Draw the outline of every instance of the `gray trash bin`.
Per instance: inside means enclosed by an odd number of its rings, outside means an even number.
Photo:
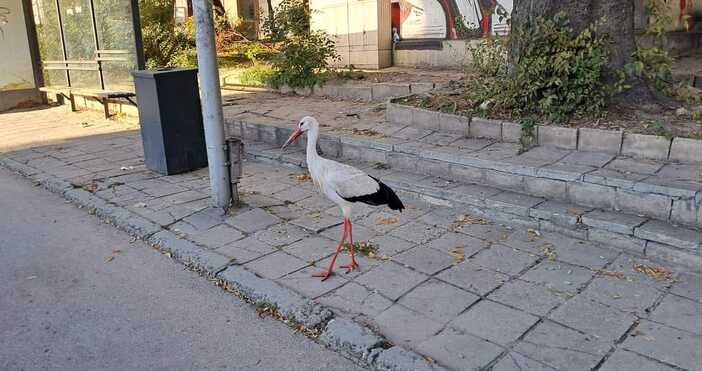
[[[204,131],[196,69],[169,68],[165,69],[133,71],[144,151],[145,164],[148,169],[166,175],[186,172],[207,166],[207,158]]]

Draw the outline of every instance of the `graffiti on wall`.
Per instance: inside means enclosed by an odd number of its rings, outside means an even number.
[[[512,10],[513,0],[393,0],[394,6],[399,7],[400,19],[400,36],[405,39],[428,38],[460,38],[464,30],[474,30],[478,35],[499,34],[505,34],[509,32],[508,18]]]

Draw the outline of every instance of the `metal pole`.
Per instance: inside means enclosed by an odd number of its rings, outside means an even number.
[[[131,0],[131,11],[133,27],[134,35],[136,58],[136,69],[141,70],[145,69],[145,59],[143,49],[143,44],[142,37],[140,16],[138,0]]]
[[[62,22],[62,18],[60,5],[59,0],[55,0],[55,3],[57,15],[57,19],[59,30],[60,42],[62,50],[63,59],[64,61],[68,60],[66,45],[65,39],[65,35]],[[67,86],[71,87],[71,83],[70,72],[68,67],[65,72],[66,82],[67,82]]]
[[[212,0],[194,0],[193,4],[196,30],[196,42],[200,79],[200,90],[209,168],[209,172],[211,191],[211,196],[214,206],[226,209],[231,205],[231,188],[223,122],[223,114],[221,100],[221,94],[215,44]]]
[[[88,0],[89,5],[89,9],[91,17],[91,23],[93,34],[95,52],[94,56],[97,62],[97,68],[98,76],[100,84],[100,89],[103,90],[105,89],[102,61],[100,59],[101,55],[99,54],[100,48],[100,43],[99,41],[97,23],[95,13],[95,8],[93,0]]]

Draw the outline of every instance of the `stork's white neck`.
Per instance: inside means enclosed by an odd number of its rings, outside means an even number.
[[[306,157],[308,165],[316,159],[320,157],[317,151],[317,146],[319,134],[319,129],[317,126],[313,125],[307,132]]]

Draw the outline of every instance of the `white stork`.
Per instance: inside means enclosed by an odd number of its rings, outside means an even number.
[[[323,158],[317,152],[317,143],[319,135],[319,123],[315,118],[307,116],[300,120],[299,124],[282,147],[284,149],[304,133],[307,133],[306,159],[310,175],[314,183],[324,195],[341,209],[344,220],[342,234],[334,255],[326,271],[313,275],[326,280],[332,273],[336,258],[344,245],[347,234],[350,242],[349,253],[352,261],[348,264],[340,266],[350,272],[359,267],[354,255],[351,219],[352,206],[355,202],[360,202],[375,206],[382,205],[388,205],[390,209],[402,211],[405,207],[393,190],[377,179],[351,166]]]

